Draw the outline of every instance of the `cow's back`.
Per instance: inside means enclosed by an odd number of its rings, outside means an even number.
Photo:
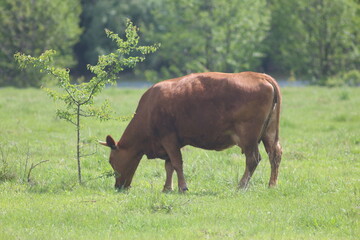
[[[140,102],[137,110],[137,114],[141,115],[144,120],[144,131],[148,133],[148,136],[159,139],[167,134],[176,133],[182,146],[187,145],[208,149],[220,150],[235,144],[234,134],[238,126],[254,126],[256,131],[260,131],[272,107],[274,95],[274,89],[267,79],[269,76],[264,74],[249,72],[231,74],[221,73],[204,73],[187,75],[181,78],[167,80],[156,84],[145,93]]]

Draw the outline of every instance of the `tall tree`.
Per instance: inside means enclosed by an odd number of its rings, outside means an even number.
[[[314,81],[320,81],[324,80],[330,76],[353,69],[358,69],[360,66],[360,53],[359,49],[360,41],[359,16],[359,4],[353,0],[305,0],[297,1],[273,0],[271,5],[272,11],[272,21],[270,35],[266,42],[269,47],[269,56],[268,61],[279,70],[287,71],[291,70],[298,75],[307,77]]]
[[[176,1],[170,0],[153,0],[148,3],[151,20],[143,24],[147,38],[162,44],[161,48],[156,56],[154,56],[152,68],[156,69],[160,69],[165,77],[176,76],[190,72],[207,71],[223,71],[234,72],[242,70],[255,70],[259,65],[259,60],[262,55],[261,44],[266,35],[269,26],[270,14],[266,6],[266,0],[180,0]]]
[[[29,0],[25,1],[21,0],[0,0],[0,86],[9,85],[20,87],[37,86],[41,84],[41,76],[38,72],[31,70],[24,72],[20,72],[13,58],[14,53],[19,52],[34,55],[38,55],[47,49],[54,49],[60,54],[57,65],[64,66],[72,66],[75,62],[73,56],[72,49],[73,45],[78,41],[81,31],[79,24],[79,16],[81,12],[80,0]]]
[[[98,56],[110,53],[111,52],[116,49],[116,44],[106,37],[103,30],[106,28],[119,33],[126,25],[126,19],[130,19],[137,25],[139,20],[143,17],[142,11],[144,0],[134,0],[130,1],[124,0],[81,0],[83,11],[80,24],[84,29],[84,31],[80,38],[79,42],[75,47],[75,51],[78,61],[78,65],[75,70],[81,75],[87,73],[87,63],[94,64],[98,61]]]

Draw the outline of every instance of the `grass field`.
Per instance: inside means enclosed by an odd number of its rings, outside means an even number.
[[[220,152],[206,151],[186,146],[183,150],[185,173],[190,191],[185,194],[161,192],[165,177],[164,162],[160,160],[142,160],[134,178],[131,190],[126,192],[117,192],[113,189],[114,179],[104,175],[112,169],[108,163],[109,149],[98,145],[95,140],[104,140],[108,133],[118,140],[128,122],[86,120],[83,130],[85,152],[94,153],[82,160],[84,185],[78,185],[75,155],[75,129],[69,124],[55,117],[56,103],[50,101],[43,91],[34,89],[19,90],[10,88],[0,89],[0,239],[300,239],[360,239],[360,88],[335,88],[301,87],[303,88],[283,88],[283,106],[281,124],[281,140],[283,148],[283,160],[280,167],[279,186],[273,190],[267,188],[270,171],[269,161],[261,145],[263,159],[256,171],[247,191],[237,191],[236,187],[244,168],[244,157],[236,147]],[[97,99],[110,99],[113,107],[121,115],[132,114],[141,95],[145,90],[124,90],[108,88]],[[30,166],[45,160],[50,160],[39,165],[31,171],[30,182],[26,182]]]

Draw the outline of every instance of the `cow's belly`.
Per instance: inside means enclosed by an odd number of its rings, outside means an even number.
[[[183,145],[189,145],[200,148],[210,150],[215,150],[220,151],[235,145],[236,143],[233,138],[230,134],[214,135],[210,136],[209,134],[205,135],[201,135],[188,137],[184,137],[183,140]]]

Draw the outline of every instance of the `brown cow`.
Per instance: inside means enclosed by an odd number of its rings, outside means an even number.
[[[182,77],[159,82],[145,92],[140,101],[135,114],[126,129],[119,142],[115,142],[111,136],[107,136],[106,142],[101,143],[111,148],[110,163],[116,174],[115,188],[128,188],[140,161],[144,153],[149,159],[156,158],[165,159],[166,179],[163,191],[172,190],[172,176],[175,169],[177,174],[179,191],[186,191],[187,187],[183,172],[183,162],[180,150],[185,144],[204,149],[219,151],[235,145],[239,146],[246,157],[246,168],[243,176],[239,184],[239,188],[246,188],[251,177],[261,158],[257,145],[262,141],[268,154],[271,165],[271,174],[269,185],[271,187],[276,185],[279,165],[281,160],[282,151],[279,141],[279,122],[281,98],[279,86],[273,78],[265,74],[250,72],[236,73],[232,74],[212,72],[192,74]]]

